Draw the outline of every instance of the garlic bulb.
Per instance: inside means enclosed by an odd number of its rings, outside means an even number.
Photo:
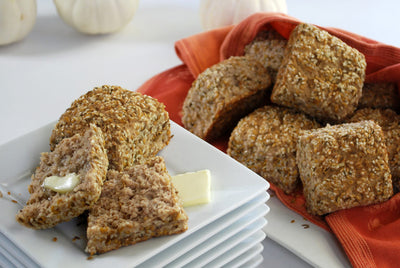
[[[119,30],[131,21],[137,9],[140,0],[54,0],[54,3],[60,16],[66,23],[82,33],[91,34],[103,34],[115,32]]]
[[[4,45],[19,41],[23,39],[32,29],[36,21],[36,0],[0,0],[0,45]]]
[[[208,30],[215,28],[236,24],[252,14],[258,12],[274,12],[287,13],[287,9],[286,0],[201,0],[200,5],[200,16],[203,29]]]

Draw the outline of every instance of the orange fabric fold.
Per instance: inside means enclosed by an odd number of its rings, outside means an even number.
[[[175,45],[176,54],[186,65],[195,78],[208,67],[215,64],[219,62],[220,56],[220,48],[222,43],[225,39],[225,36],[232,30],[233,26],[226,26],[226,27],[198,34],[195,38],[189,38],[178,40]],[[194,50],[197,53],[193,53]]]
[[[249,17],[236,26],[230,26],[202,33],[177,41],[175,45],[175,51],[184,64],[165,71],[153,77],[140,87],[138,91],[156,98],[165,104],[171,119],[181,125],[181,111],[183,102],[192,83],[197,76],[207,68],[231,56],[242,55],[245,45],[252,41],[259,31],[270,29],[274,29],[286,38],[300,21],[287,15],[276,13],[258,13]],[[396,195],[386,202],[381,204],[338,211],[325,217],[316,217],[308,214],[305,208],[305,201],[301,188],[292,195],[287,195],[271,183],[271,188],[282,202],[290,209],[300,214],[308,220],[333,233],[338,239],[354,267],[392,267],[400,262],[400,202],[400,194]],[[400,49],[370,39],[362,36],[339,29],[321,27],[363,53],[367,59],[366,82],[395,82],[400,86]],[[228,137],[224,137],[212,144],[222,151],[226,151]]]
[[[395,194],[390,200],[380,204],[370,206],[353,208],[352,209],[342,210],[326,216],[326,220],[331,227],[334,233],[346,251],[351,262],[354,267],[398,267],[400,259],[400,194]]]

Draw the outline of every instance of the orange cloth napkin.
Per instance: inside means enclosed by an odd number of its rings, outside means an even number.
[[[140,87],[138,91],[156,98],[165,104],[171,119],[181,125],[181,108],[187,92],[195,78],[207,68],[220,61],[235,55],[242,55],[245,45],[252,41],[259,31],[270,29],[274,29],[286,38],[300,21],[287,15],[275,13],[258,13],[249,17],[236,26],[230,26],[202,33],[177,41],[175,45],[175,51],[184,64],[165,71],[152,78]],[[396,195],[386,202],[381,204],[338,211],[325,217],[316,217],[308,214],[305,208],[305,201],[301,189],[291,195],[287,195],[271,183],[271,188],[279,199],[289,208],[304,216],[308,220],[333,233],[338,239],[354,267],[394,267],[400,263],[400,194]],[[366,82],[395,82],[400,86],[400,49],[339,29],[321,27],[363,53],[367,59]],[[224,137],[212,144],[222,151],[226,151],[228,138]]]

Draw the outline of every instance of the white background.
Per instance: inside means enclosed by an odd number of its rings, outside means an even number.
[[[57,119],[75,99],[94,87],[106,84],[119,85],[128,89],[135,90],[148,79],[158,73],[181,63],[174,51],[174,41],[202,31],[198,9],[200,0],[142,0],[135,16],[131,23],[117,34],[98,36],[87,36],[79,33],[65,24],[58,16],[51,0],[38,0],[38,16],[33,31],[21,42],[6,46],[0,47],[0,145]],[[319,25],[341,28],[400,48],[400,29],[396,11],[400,10],[400,1],[344,0],[340,1],[296,0],[287,0],[288,14],[301,20]],[[294,255],[270,240],[265,240],[264,266],[277,267],[307,267],[308,265]]]

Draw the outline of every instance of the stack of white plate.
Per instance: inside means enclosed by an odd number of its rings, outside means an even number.
[[[184,208],[189,217],[188,230],[181,234],[155,238],[90,258],[84,251],[86,244],[84,226],[76,219],[47,230],[32,230],[19,225],[15,220],[15,215],[29,197],[27,190],[32,172],[39,162],[40,153],[49,150],[48,141],[53,124],[48,125],[6,144],[0,146],[0,190],[3,196],[0,200],[0,209],[2,213],[0,220],[0,267],[156,267],[255,267],[262,262],[262,241],[265,237],[263,229],[267,223],[265,216],[270,210],[265,203],[269,198],[267,191],[269,185],[266,181],[217,149],[188,132],[171,121],[173,138],[170,143],[160,154],[164,159],[171,175],[205,169],[209,169],[211,173],[211,202],[207,204]]]

